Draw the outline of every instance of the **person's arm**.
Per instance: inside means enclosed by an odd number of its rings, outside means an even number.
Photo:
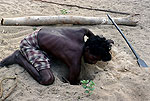
[[[70,66],[69,76],[68,81],[69,79],[70,84],[75,85],[76,85],[80,82],[78,82],[78,78],[80,74],[80,67],[76,66],[78,67],[73,66],[71,68]]]

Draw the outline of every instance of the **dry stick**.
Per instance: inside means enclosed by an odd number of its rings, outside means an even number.
[[[36,0],[34,1],[39,1],[43,2],[50,3],[63,6],[76,7],[78,8],[91,10],[100,11],[106,12],[115,13],[127,15],[138,15],[140,14],[135,14],[131,13],[121,12],[117,11],[107,10],[95,8],[84,7],[76,5],[65,4],[53,2],[53,1],[40,0]]]
[[[27,35],[28,33],[26,32],[30,32],[34,30],[32,29],[28,29],[26,30],[20,31],[16,33],[12,33],[2,34],[2,37],[6,39],[7,41],[7,38],[10,42],[10,37],[12,41],[12,38],[17,38],[23,36],[23,35]],[[21,34],[24,33],[26,34]],[[16,40],[17,39],[15,39],[15,40]]]
[[[66,82],[70,84],[70,82],[64,77],[61,78]]]
[[[10,93],[7,93],[5,97],[2,99],[0,100],[3,101],[10,96],[11,93],[13,92],[17,85],[17,81],[18,82],[16,77],[7,77],[3,78],[0,82],[0,98],[2,98],[3,94],[3,93],[2,81],[3,81],[7,79],[15,79],[16,81],[12,87],[11,88],[9,92]]]
[[[1,22],[3,26],[4,25],[10,26],[13,25],[21,26],[24,25],[29,26],[38,25],[38,26],[42,25],[46,25],[61,24],[71,24],[84,25],[88,25],[105,24],[112,24],[110,20],[108,18],[104,17],[93,17],[77,16],[62,15],[58,16],[30,16],[24,17],[8,18],[2,18]],[[135,26],[137,25],[137,21],[132,20],[132,16],[129,17],[115,18],[114,19],[117,24],[126,25],[130,25]]]

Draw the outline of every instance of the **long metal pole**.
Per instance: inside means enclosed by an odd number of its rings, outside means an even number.
[[[139,66],[142,67],[148,67],[146,63],[141,59],[140,60],[139,54],[138,56],[136,52],[128,41],[127,39],[121,30],[118,26],[110,16],[111,15],[107,14],[108,17],[115,26],[119,32],[120,32],[122,36],[125,40],[132,51],[136,57],[138,61]]]

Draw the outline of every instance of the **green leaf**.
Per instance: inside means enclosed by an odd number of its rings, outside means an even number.
[[[87,89],[90,89],[92,87],[87,86]]]
[[[89,82],[89,80],[82,80],[81,83],[84,84],[88,84]]]
[[[86,85],[82,85],[82,86],[85,90],[87,87]]]
[[[89,93],[89,90],[86,90],[85,93]]]
[[[95,85],[95,84],[91,79],[90,83],[91,85]]]
[[[38,29],[35,27],[32,28],[34,31]]]
[[[66,9],[61,9],[63,10],[60,10],[62,14],[67,14],[68,13]]]
[[[92,91],[96,88],[91,88],[88,90]]]
[[[84,84],[84,83],[87,81],[83,80],[80,82]]]
[[[86,83],[89,83],[89,80],[86,80]]]
[[[89,84],[90,87],[93,87],[93,85]]]

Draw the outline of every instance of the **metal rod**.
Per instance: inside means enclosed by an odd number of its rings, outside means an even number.
[[[123,33],[120,29],[115,22],[110,16],[111,15],[107,14],[108,17],[115,26],[119,32],[120,32],[122,36],[125,40],[132,51],[136,57],[137,58],[137,62],[140,67],[148,67],[148,65],[143,61],[145,60],[140,59],[140,58],[135,51],[131,45],[126,38]]]
[[[108,17],[112,22],[121,34],[123,38],[124,38],[128,45],[129,46],[136,57],[138,60],[139,58],[139,56],[138,55],[131,45],[126,38],[121,30],[110,16],[111,15],[107,14]]]

